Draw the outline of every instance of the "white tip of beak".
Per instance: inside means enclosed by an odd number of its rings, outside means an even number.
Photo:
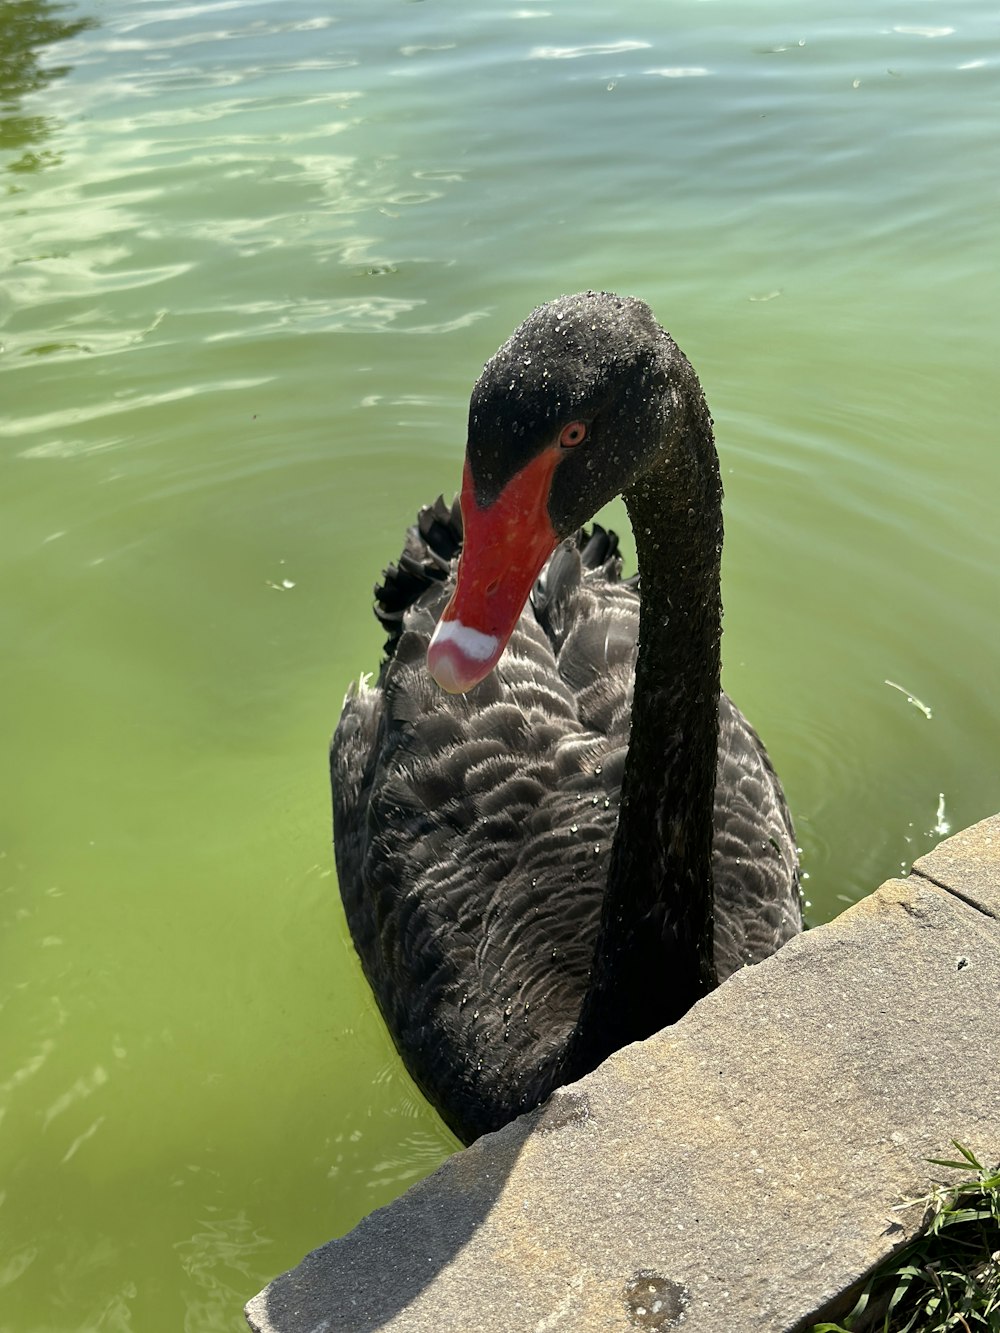
[[[500,656],[503,646],[499,638],[465,625],[457,619],[439,621],[429,645],[427,656],[428,669],[433,679],[448,693],[462,693],[471,688],[487,675]]]

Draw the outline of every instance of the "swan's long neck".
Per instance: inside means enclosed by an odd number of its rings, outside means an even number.
[[[568,1055],[570,1077],[579,1076],[614,1050],[675,1021],[714,985],[711,855],[720,686],[722,491],[710,417],[694,373],[681,357],[681,421],[659,465],[624,493],[635,536],[641,577],[640,630],[629,750],[591,983]]]

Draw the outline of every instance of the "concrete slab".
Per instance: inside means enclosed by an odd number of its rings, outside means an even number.
[[[913,871],[942,886],[995,919],[1000,919],[1000,815],[994,815],[946,840],[914,863]]]
[[[790,1333],[915,1233],[920,1210],[892,1208],[942,1173],[925,1159],[945,1155],[956,1137],[990,1160],[1000,1160],[1000,924],[918,876],[888,883],[834,922],[794,940],[772,959],[736,975],[671,1029],[624,1050],[543,1107],[450,1159],[438,1172],[343,1237],[320,1248],[249,1303],[246,1316],[257,1333],[467,1333],[603,1333],[684,1327],[686,1333]]]

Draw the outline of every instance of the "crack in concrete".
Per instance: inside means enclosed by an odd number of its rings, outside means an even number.
[[[918,878],[930,885],[947,893],[976,911],[981,915],[995,922],[1000,922],[1000,916],[981,903],[971,898],[954,886],[935,878],[924,871],[913,867],[907,879]]]

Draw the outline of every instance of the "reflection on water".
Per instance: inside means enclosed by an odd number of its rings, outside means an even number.
[[[257,1268],[256,1257],[272,1242],[254,1228],[245,1213],[239,1212],[230,1217],[207,1220],[188,1240],[180,1242],[175,1246],[182,1270],[190,1283],[191,1293],[187,1298],[183,1327],[185,1333],[203,1333],[207,1330],[223,1329],[236,1325],[236,1315],[245,1299],[242,1295],[252,1285]]]
[[[60,161],[59,155],[40,147],[56,123],[46,114],[24,114],[20,109],[20,101],[27,94],[41,91],[50,83],[68,73],[69,66],[52,63],[51,47],[59,41],[76,36],[96,24],[92,17],[67,17],[70,6],[50,0],[18,0],[0,5],[0,153],[20,151],[20,155],[4,164],[7,170],[18,172],[34,171]]]

